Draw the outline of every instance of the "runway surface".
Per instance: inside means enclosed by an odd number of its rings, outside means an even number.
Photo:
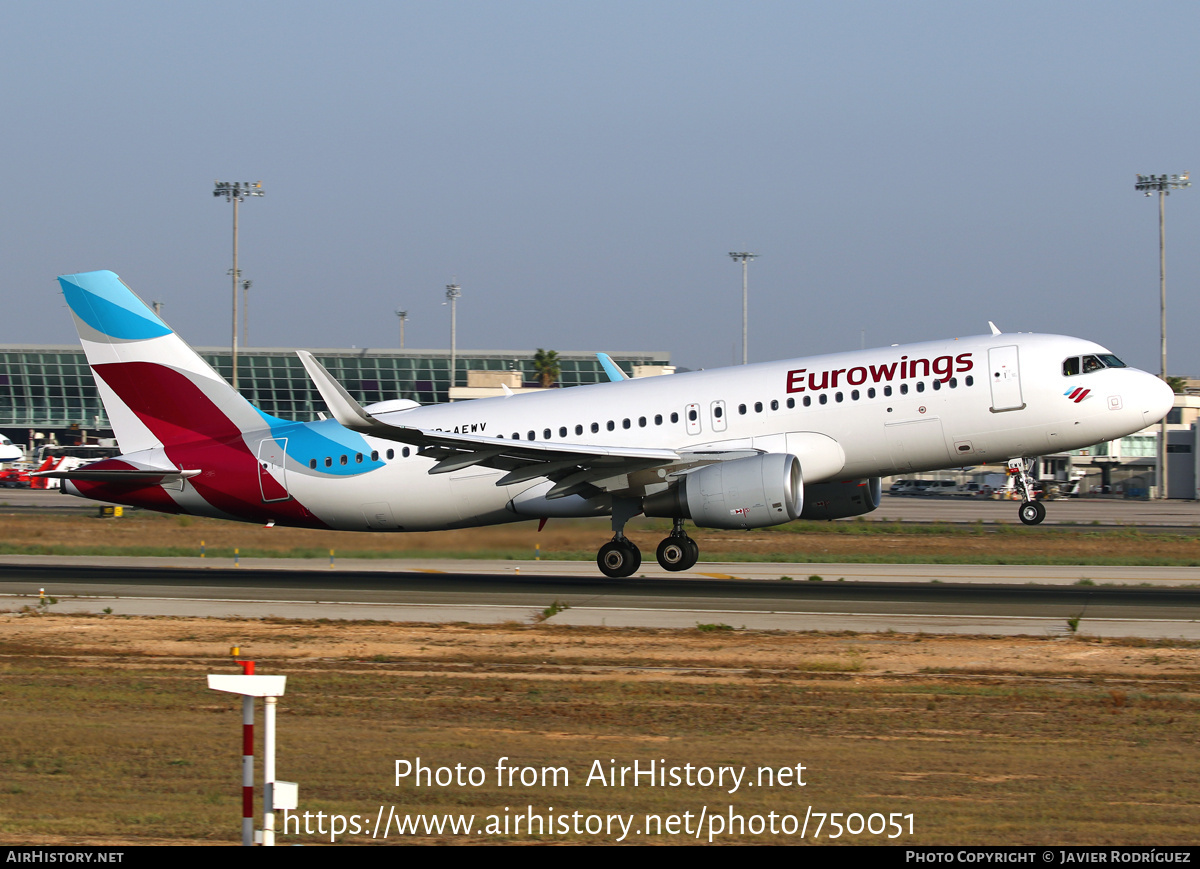
[[[1044,502],[1047,508],[1046,525],[1132,525],[1151,528],[1200,528],[1200,502],[1179,500],[1161,501],[1126,500],[1118,498],[1086,498]],[[885,493],[880,508],[862,519],[870,521],[957,522],[990,522],[1017,523],[1018,502],[996,501],[974,498],[892,496]],[[53,490],[0,489],[0,510],[22,513],[72,513],[94,515],[99,502],[82,499]]]
[[[393,621],[530,622],[554,604],[567,606],[546,620],[554,624],[690,628],[705,625],[787,630],[925,631],[930,633],[1068,635],[1074,630],[1087,635],[1200,639],[1200,570],[1189,568],[1075,568],[986,566],[701,564],[692,574],[669,574],[655,567],[642,576],[619,580],[602,578],[587,562],[438,562],[438,568],[406,563],[330,566],[289,560],[287,566],[187,564],[200,559],[70,559],[55,557],[7,556],[0,559],[0,610],[39,606],[39,588],[58,601],[45,607],[52,611],[147,615],[361,619]],[[1081,586],[1073,576],[1082,570],[1094,577]]]

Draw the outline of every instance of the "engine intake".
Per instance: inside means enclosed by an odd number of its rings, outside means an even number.
[[[674,488],[643,499],[643,511],[646,516],[690,519],[700,527],[741,529],[771,526],[794,520],[800,516],[804,498],[804,488],[799,458],[790,454],[769,453],[762,455],[707,465],[685,475]]]
[[[874,477],[869,479],[812,484],[806,488],[801,518],[809,520],[830,520],[863,515],[876,509],[880,504],[882,491],[881,478]]]

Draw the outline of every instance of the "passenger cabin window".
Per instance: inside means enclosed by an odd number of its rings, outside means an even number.
[[[670,416],[670,421],[673,423],[678,423],[679,419],[679,416],[677,412],[672,412]]]

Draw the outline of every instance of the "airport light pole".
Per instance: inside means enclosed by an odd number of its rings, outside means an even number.
[[[243,335],[242,342],[245,347],[249,347],[248,334],[248,292],[252,285],[252,280],[246,279],[241,282],[241,285],[243,293],[242,297],[243,319]]]
[[[446,286],[445,296],[451,308],[451,345],[450,368],[450,390],[456,386],[456,303],[461,294],[461,287],[455,283]],[[448,392],[448,401],[454,401],[450,397]]]
[[[403,350],[405,346],[405,327],[408,316],[407,310],[397,309],[395,313],[399,320],[399,327],[400,349]]]
[[[748,262],[759,255],[748,252],[730,252],[729,255],[733,260],[742,262],[743,279],[742,286],[742,365],[748,363]]]
[[[1165,257],[1165,198],[1172,189],[1180,189],[1191,186],[1188,172],[1178,175],[1137,175],[1136,190],[1149,197],[1158,192],[1159,205],[1160,320],[1160,373],[1163,380],[1167,382],[1167,335]],[[1167,421],[1165,416],[1161,422],[1156,475],[1160,499],[1167,499],[1168,447]]]
[[[232,276],[232,333],[231,356],[231,384],[236,391],[238,385],[237,364],[238,342],[238,287],[240,274],[238,268],[238,206],[245,198],[255,196],[260,197],[264,195],[261,182],[230,182],[216,181],[213,193],[214,197],[224,196],[228,202],[233,202],[233,266],[230,272]]]

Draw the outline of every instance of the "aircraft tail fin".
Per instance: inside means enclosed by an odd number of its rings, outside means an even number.
[[[616,364],[607,353],[597,351],[596,356],[610,382],[618,382],[629,378]]]
[[[265,419],[110,270],[60,276],[58,280],[70,309],[103,403],[122,451],[126,453],[162,446],[213,439],[219,440],[266,427]]]

